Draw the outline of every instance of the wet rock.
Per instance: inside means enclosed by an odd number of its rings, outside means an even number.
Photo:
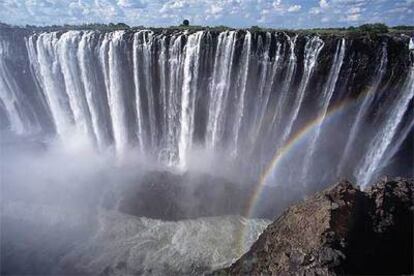
[[[364,274],[413,274],[413,215],[414,181],[409,179],[397,178],[392,179],[384,178],[366,191],[361,191],[347,181],[341,181],[334,186],[322,192],[315,195],[304,202],[294,205],[286,210],[280,217],[269,226],[245,255],[228,268],[215,272],[216,275],[321,275]]]

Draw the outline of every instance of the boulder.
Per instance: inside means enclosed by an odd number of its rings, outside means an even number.
[[[413,274],[413,213],[414,181],[410,179],[396,178],[392,179],[384,178],[366,191],[361,191],[346,180],[341,181],[332,187],[311,197],[305,201],[294,205],[287,209],[279,218],[269,225],[247,253],[229,267],[212,273],[217,275],[301,275],[384,274]]]

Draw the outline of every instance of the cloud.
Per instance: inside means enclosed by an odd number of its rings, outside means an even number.
[[[352,21],[350,22],[354,21],[358,21],[360,17],[360,14],[350,14],[346,16],[345,19],[347,21]]]
[[[327,9],[329,5],[327,1],[327,0],[320,0],[319,3],[320,8],[325,9],[326,7]]]
[[[301,5],[291,5],[293,6],[289,6],[287,10],[289,12],[297,12],[301,9]]]
[[[66,24],[123,22],[132,25],[159,26],[167,26],[180,24],[184,18],[189,19],[191,24],[202,25],[226,25],[236,27],[248,27],[254,25],[285,28],[328,27],[342,26],[357,22],[359,23],[370,22],[375,19],[390,25],[412,24],[412,18],[414,0],[291,0],[151,0],[0,0],[0,21],[18,25],[32,24],[39,25]]]

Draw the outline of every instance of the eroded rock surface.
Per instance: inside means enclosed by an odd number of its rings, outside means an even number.
[[[347,181],[342,181],[305,201],[289,208],[275,221],[268,227],[247,253],[230,267],[216,272],[217,275],[225,274],[236,275],[321,275],[350,274],[413,274],[413,216],[414,180],[398,178],[393,179],[383,178],[376,184],[366,191],[361,191]]]

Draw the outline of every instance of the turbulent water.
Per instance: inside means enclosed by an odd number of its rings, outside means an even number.
[[[44,205],[31,205],[19,203],[3,204],[2,213],[2,219],[6,224],[1,235],[11,243],[17,244],[13,249],[7,248],[7,253],[2,260],[5,267],[2,271],[6,273],[11,273],[7,269],[13,266],[14,261],[21,267],[14,274],[41,274],[50,273],[54,275],[68,274],[73,275],[85,274],[98,275],[144,275],[199,274],[204,271],[222,267],[230,264],[245,250],[242,246],[250,246],[268,224],[267,220],[253,219],[249,220],[235,216],[213,217],[175,222],[170,222],[130,216],[112,211],[101,210],[96,213],[79,212],[70,209],[56,208]],[[35,262],[23,260],[33,258],[31,249],[42,246],[42,254],[50,256],[50,259],[38,257],[38,267],[37,271],[31,271],[30,263]],[[32,229],[22,238],[34,240],[30,246],[21,244],[13,231],[22,225]],[[89,229],[84,228],[84,224],[88,224]],[[27,249],[21,253],[21,248]]]
[[[80,151],[81,156],[102,156],[115,160],[114,167],[121,167],[135,158],[147,165],[151,163],[159,169],[183,174],[196,170],[224,176],[235,182],[257,182],[275,156],[283,157],[266,177],[268,185],[300,190],[318,189],[341,177],[347,177],[366,188],[380,174],[395,174],[412,176],[412,147],[414,116],[414,41],[408,35],[396,34],[370,37],[358,35],[354,37],[237,30],[217,31],[209,30],[187,31],[175,30],[65,31],[35,32],[23,29],[3,28],[0,33],[0,127],[3,134],[22,139],[34,139],[43,145],[58,144],[72,152],[79,150],[75,145],[78,140],[87,146]],[[228,263],[240,253],[235,251],[232,232],[248,222],[239,217],[220,217],[168,223],[127,216],[116,211],[105,211],[98,216],[105,227],[94,226],[93,237],[85,237],[86,243],[59,261],[61,265],[94,256],[94,260],[81,264],[81,271],[108,273],[131,271],[162,274],[167,271],[197,273]],[[249,222],[256,227],[252,234],[255,238],[268,222],[257,220]],[[107,223],[111,216],[126,226],[115,230]],[[95,253],[106,249],[115,247],[113,253]],[[176,246],[189,238],[186,249]],[[110,271],[103,271],[106,262],[111,262]],[[219,235],[230,239],[214,240]],[[161,263],[167,266],[166,270],[160,269]],[[2,216],[10,217],[7,209]],[[140,256],[141,249],[148,253]]]

